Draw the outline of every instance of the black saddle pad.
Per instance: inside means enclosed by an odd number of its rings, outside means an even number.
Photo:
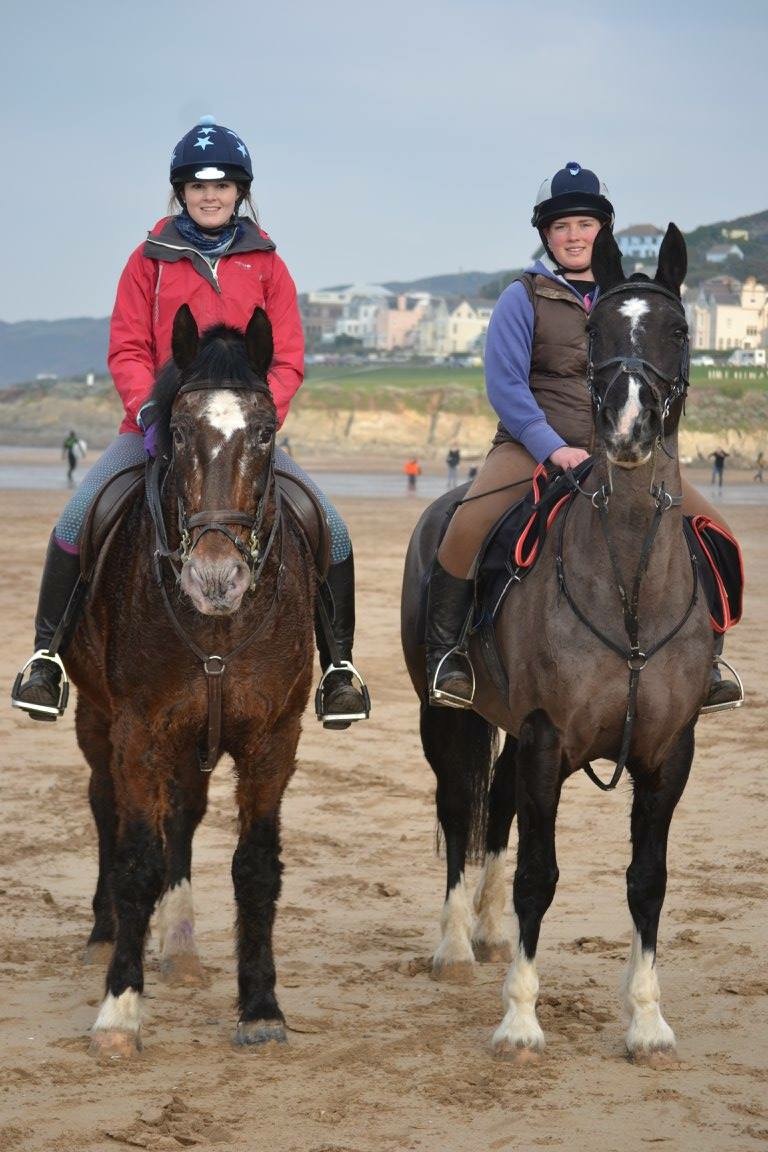
[[[724,528],[703,515],[692,516],[683,518],[684,530],[689,547],[698,562],[699,579],[707,599],[713,630],[718,633],[724,633],[741,619],[744,582],[743,560],[739,544]]]
[[[495,617],[509,589],[531,571],[540,553],[549,528],[564,504],[571,498],[578,485],[589,475],[594,462],[590,458],[572,470],[566,472],[558,471],[550,475],[543,466],[539,466],[534,474],[532,485],[526,495],[505,512],[489,532],[480,551],[475,581],[476,621]]]

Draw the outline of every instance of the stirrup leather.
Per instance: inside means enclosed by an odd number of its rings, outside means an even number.
[[[23,710],[29,713],[42,713],[47,715],[58,716],[63,715],[67,705],[69,693],[69,680],[63,662],[57,653],[52,655],[45,649],[40,649],[34,653],[24,665],[15,678],[11,695],[12,706]],[[47,660],[59,668],[61,675],[59,687],[59,698],[56,706],[45,705],[26,701],[18,698],[24,676],[27,670],[35,660]]]
[[[473,665],[466,650],[457,644],[446,652],[439,660],[429,686],[429,703],[438,703],[443,706],[463,709],[472,707],[474,700],[476,688],[476,680]],[[437,687],[437,682],[441,672],[443,665],[447,658],[454,655],[458,655],[465,661],[471,676],[472,687],[469,698],[460,697]]]
[[[352,722],[368,719],[370,714],[371,707],[369,691],[361,675],[351,661],[341,659],[337,663],[331,662],[323,672],[315,694],[315,709],[317,721]],[[359,689],[363,698],[364,706],[362,710],[345,713],[325,713],[325,692],[324,688],[327,677],[337,672],[348,672],[359,682]]]
[[[742,680],[735,668],[721,655],[714,656],[714,663],[722,666],[730,672],[738,686],[740,693],[740,699],[731,701],[726,701],[709,705],[704,705],[700,710],[700,715],[710,714],[722,711],[739,708],[744,704],[745,698],[745,693]]]

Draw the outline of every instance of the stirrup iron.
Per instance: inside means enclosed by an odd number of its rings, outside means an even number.
[[[67,705],[69,694],[69,680],[63,662],[57,653],[52,655],[45,649],[40,649],[35,652],[24,665],[15,678],[11,694],[11,705],[29,713],[40,713],[56,717],[63,715]],[[56,706],[44,705],[19,699],[18,694],[21,689],[24,676],[28,668],[37,660],[45,660],[55,665],[59,668],[61,675],[59,686],[59,698]]]
[[[370,695],[366,684],[361,675],[351,661],[342,659],[337,662],[332,661],[324,671],[322,675],[315,694],[315,710],[318,721],[344,722],[348,723],[368,719],[371,711]],[[324,688],[327,677],[338,672],[349,672],[358,682],[360,692],[363,698],[364,706],[362,710],[346,713],[325,713],[325,693]]]
[[[429,703],[460,709],[467,709],[473,706],[476,688],[476,680],[473,666],[466,649],[456,644],[440,658],[429,686]],[[440,689],[436,685],[443,665],[447,658],[454,655],[458,655],[465,661],[470,673],[472,686],[469,698],[460,697]]]
[[[734,709],[741,707],[744,703],[745,699],[745,693],[742,680],[735,668],[721,655],[715,655],[713,663],[717,665],[722,666],[730,672],[738,686],[740,693],[740,699],[731,701],[726,701],[709,705],[704,705],[700,710],[700,715],[710,714],[722,711]]]

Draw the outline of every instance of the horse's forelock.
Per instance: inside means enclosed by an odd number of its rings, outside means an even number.
[[[233,387],[271,395],[267,383],[257,378],[248,360],[243,335],[239,330],[222,324],[208,329],[203,333],[198,353],[193,363],[187,371],[181,372],[171,357],[162,367],[156,379],[150,399],[158,406],[156,418],[159,446],[162,450],[167,444],[172,407],[179,390],[186,385],[194,386],[202,384],[211,389]]]

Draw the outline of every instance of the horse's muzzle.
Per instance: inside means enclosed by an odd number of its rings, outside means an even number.
[[[247,564],[238,559],[230,557],[220,560],[208,560],[193,555],[183,566],[181,576],[181,588],[202,615],[230,615],[237,611],[251,581],[251,574]]]

